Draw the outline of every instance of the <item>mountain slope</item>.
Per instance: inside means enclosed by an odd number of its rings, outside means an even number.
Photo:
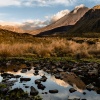
[[[54,30],[52,29],[56,30],[55,29],[60,27],[71,26],[75,24],[88,10],[88,9],[89,8],[85,7],[81,6],[83,7],[77,7],[72,11],[68,14],[63,17],[50,25],[47,26],[43,28],[33,31],[30,32],[33,34],[38,34],[43,32],[47,32],[46,33],[50,31],[48,30]],[[66,29],[68,28],[64,28],[64,30]],[[55,30],[54,32],[56,32]],[[61,28],[60,29],[61,31]],[[63,32],[63,29],[62,30]]]
[[[74,26],[75,27],[71,28],[71,30],[67,33],[100,33],[100,5],[98,5],[94,7],[87,12]]]

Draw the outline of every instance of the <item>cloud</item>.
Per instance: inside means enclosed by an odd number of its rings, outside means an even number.
[[[55,4],[60,5],[67,5],[67,6],[72,4],[77,0],[0,0],[0,4],[1,8],[3,6],[12,6],[10,5],[15,6],[46,6],[57,5]]]
[[[60,5],[68,6],[75,5],[79,3],[86,3],[87,1],[87,3],[91,2],[95,4],[98,3],[99,5],[100,1],[100,0],[86,0],[88,1],[84,0],[0,0],[0,7],[7,6],[30,6],[28,7],[33,6],[47,6]]]
[[[58,13],[53,15],[54,16],[46,16],[46,17],[49,21],[49,23],[52,23],[58,20],[62,17],[69,13],[70,11],[66,9],[67,10],[63,10],[59,12]]]
[[[16,26],[17,25],[18,26],[23,25],[19,22],[12,22],[0,20],[0,25],[4,26],[7,25]]]
[[[18,0],[0,0],[0,5],[1,7],[6,6],[11,6],[11,5],[15,6],[19,6],[21,2]]]
[[[42,27],[46,26],[46,25],[45,21],[42,21],[38,19],[34,20],[28,20],[22,23],[21,28],[25,30],[31,30],[38,29]]]

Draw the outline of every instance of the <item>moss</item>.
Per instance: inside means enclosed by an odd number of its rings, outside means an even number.
[[[6,88],[8,86],[4,84],[0,84],[0,88]]]

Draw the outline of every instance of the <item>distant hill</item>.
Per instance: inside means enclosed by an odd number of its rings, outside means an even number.
[[[86,13],[89,9],[89,8],[82,6],[81,7],[77,7],[72,11],[68,14],[63,17],[55,22],[43,28],[29,32],[33,34],[43,35],[47,34],[46,35],[51,33],[52,34],[56,32],[58,32],[58,30],[63,31],[70,30],[68,29],[72,27],[70,26],[72,26]]]
[[[4,29],[0,29],[0,43],[6,43],[4,42],[10,43],[21,42],[19,43],[24,42],[26,41],[27,42],[32,42],[33,40],[33,35],[26,33],[21,33],[23,34],[19,33],[10,31]]]
[[[86,13],[74,26],[72,29],[71,27],[71,30],[67,33],[74,33],[72,34],[79,33],[100,33],[100,5],[96,5],[98,6],[95,6]]]
[[[21,28],[17,26],[5,25],[4,26],[0,25],[0,28],[3,29],[8,30],[14,32],[20,33],[24,33],[25,31],[21,29]]]

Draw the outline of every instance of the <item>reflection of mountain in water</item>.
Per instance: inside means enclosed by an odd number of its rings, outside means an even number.
[[[75,86],[78,88],[84,90],[85,89],[85,85],[83,81],[77,76],[73,73],[68,73],[70,74],[63,72],[61,74],[63,78],[64,81],[67,82],[69,82],[67,83],[73,86],[77,85]]]

